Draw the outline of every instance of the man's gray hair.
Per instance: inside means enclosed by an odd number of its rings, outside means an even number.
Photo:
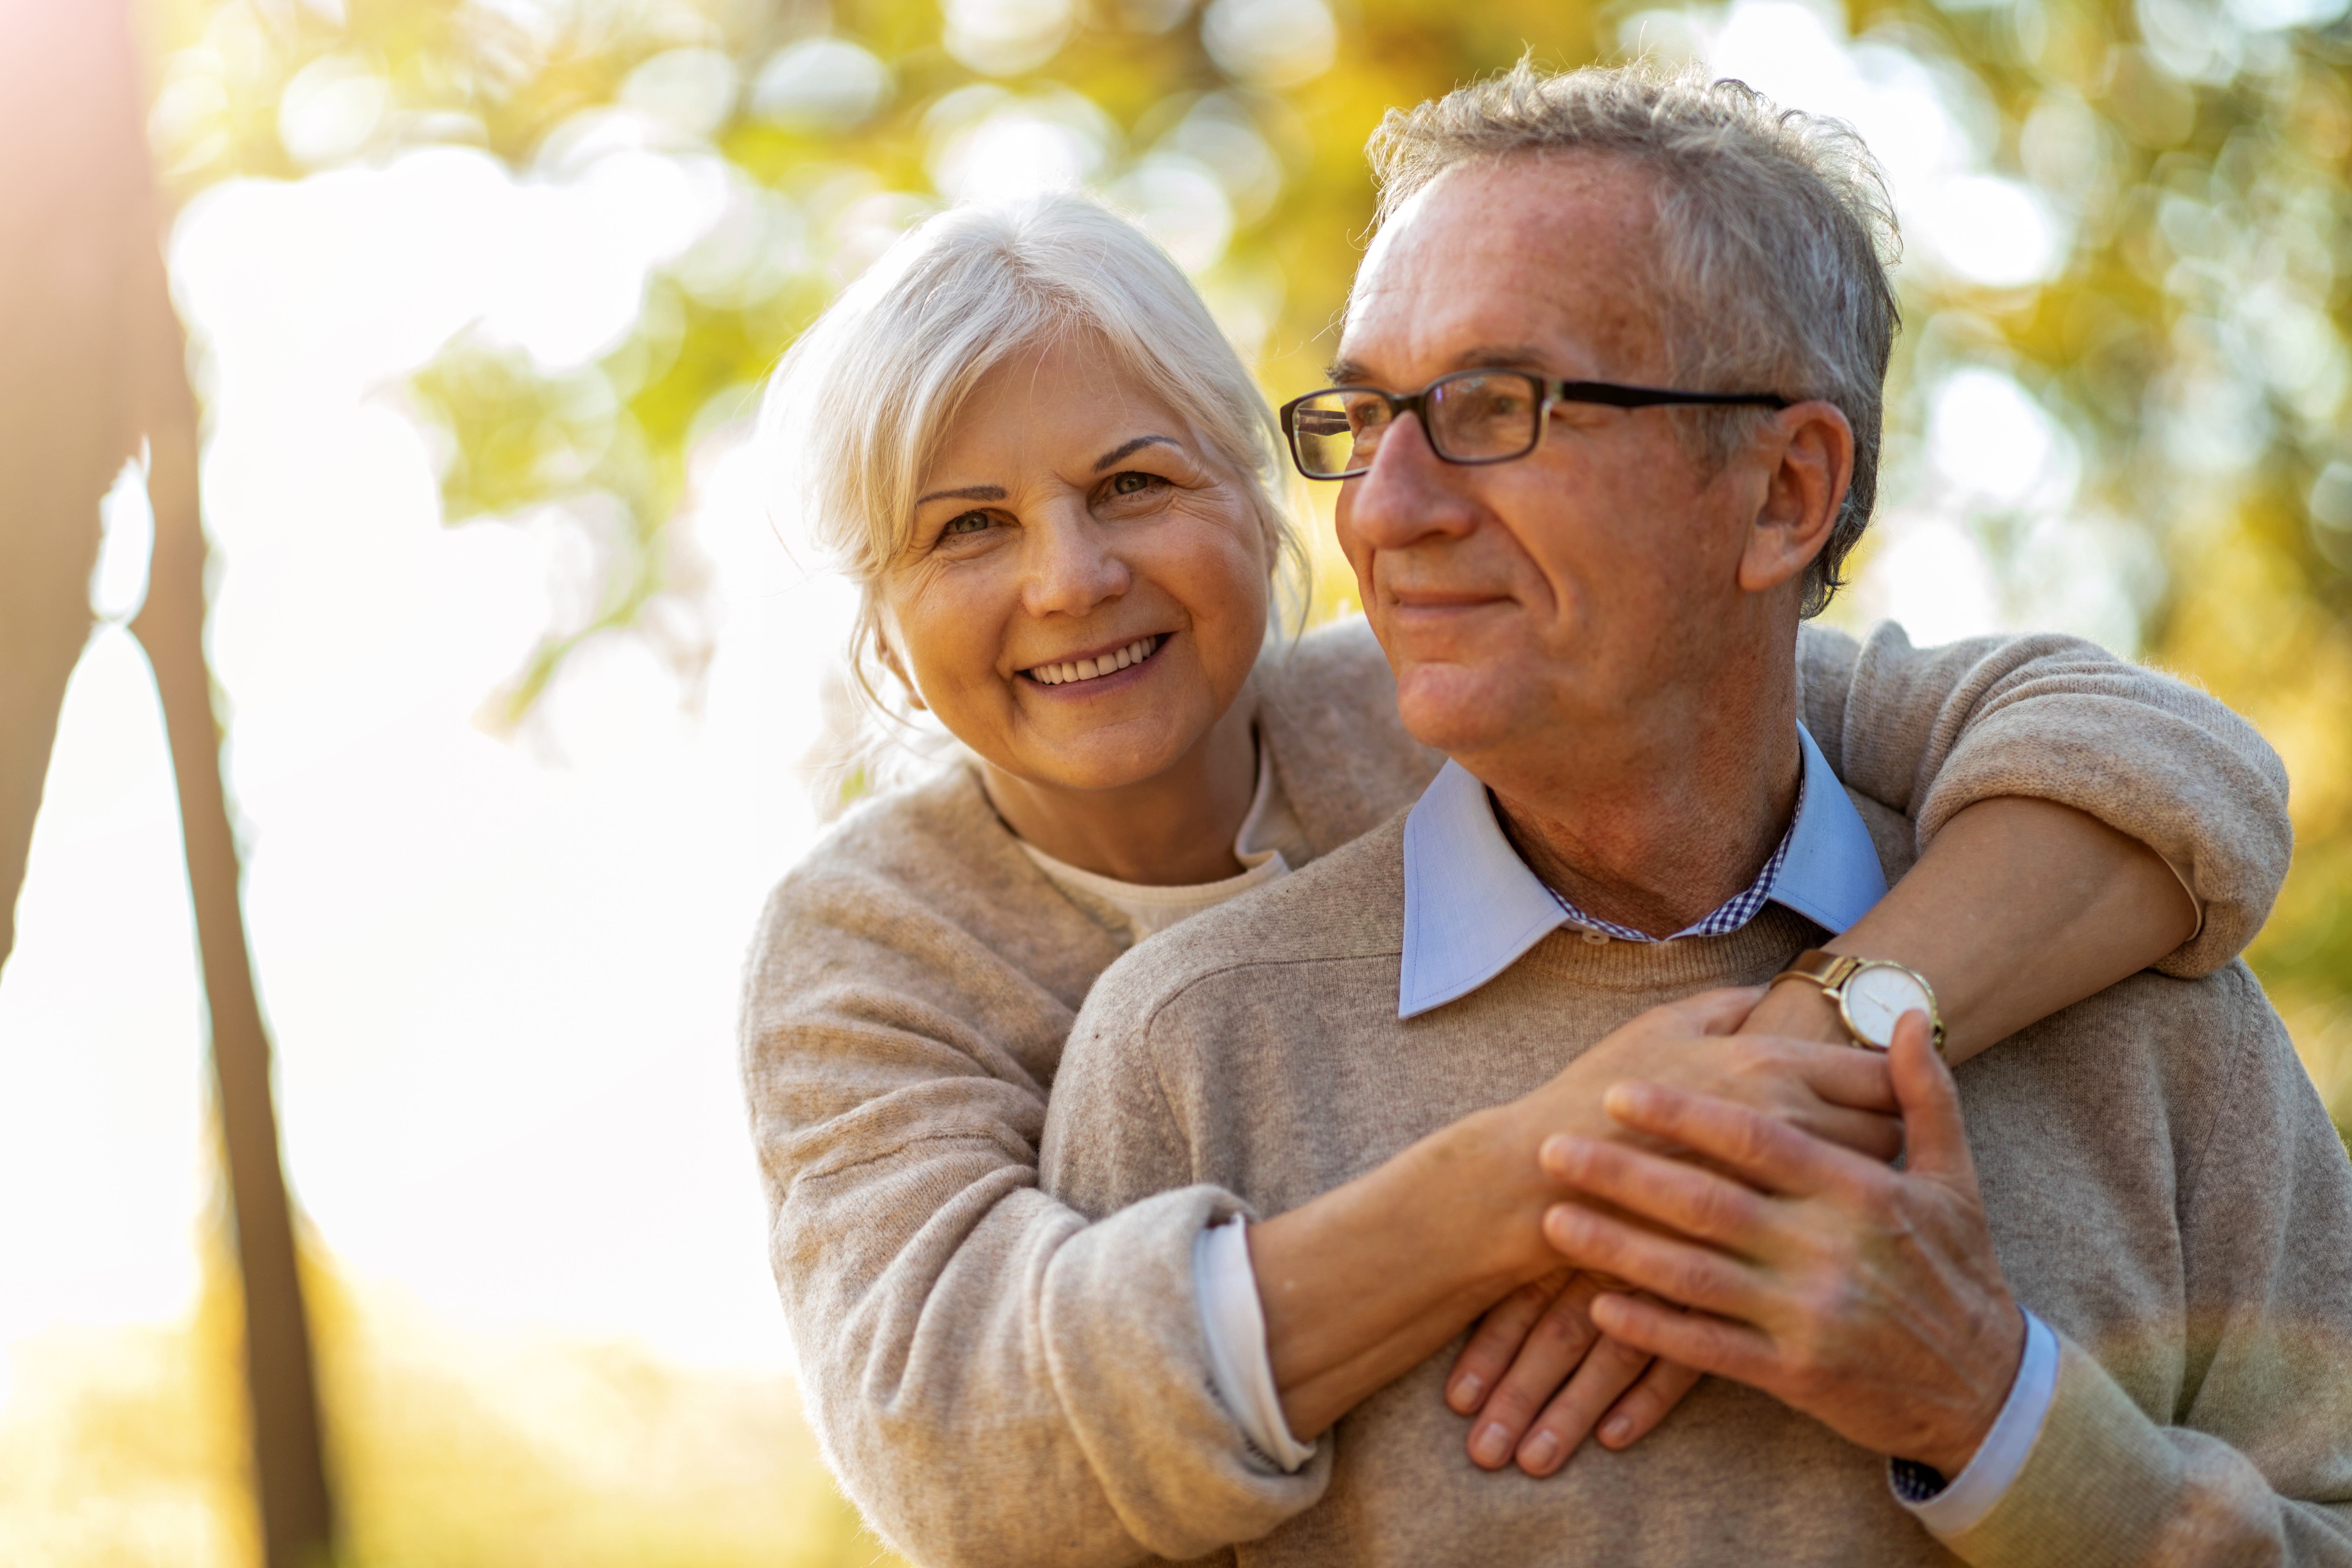
[[[1523,60],[1507,73],[1385,117],[1368,147],[1378,183],[1381,223],[1452,166],[1518,155],[1586,153],[1627,158],[1653,179],[1663,274],[1652,286],[1675,384],[1702,390],[1770,390],[1796,399],[1824,398],[1845,414],[1855,440],[1853,475],[1838,520],[1804,580],[1803,614],[1817,615],[1842,584],[1842,563],[1864,531],[1874,503],[1885,378],[1900,311],[1888,270],[1899,248],[1896,225],[1882,172],[1856,133],[1843,123],[1780,108],[1744,84],[1643,62],[1546,75]],[[1685,416],[1704,460],[1720,464],[1764,413]]]

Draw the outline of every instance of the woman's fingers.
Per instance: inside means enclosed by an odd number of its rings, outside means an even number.
[[[1518,1356],[1529,1332],[1572,1276],[1572,1270],[1559,1269],[1517,1289],[1489,1309],[1475,1329],[1448,1378],[1445,1394],[1448,1405],[1458,1415],[1476,1413]]]
[[[1600,1425],[1597,1437],[1603,1447],[1616,1451],[1628,1447],[1654,1430],[1703,1377],[1700,1372],[1671,1360],[1653,1359],[1641,1379],[1618,1400]]]
[[[1847,1046],[1831,1046],[1815,1042],[1788,1041],[1784,1045],[1794,1047],[1788,1059],[1790,1068],[1822,1100],[1853,1109],[1897,1115],[1901,1109],[1895,1092],[1886,1057],[1877,1052]]]
[[[1904,1126],[1899,1117],[1825,1103],[1795,1112],[1787,1119],[1800,1130],[1880,1162],[1891,1162],[1904,1148]]]
[[[1651,1009],[1650,1017],[1703,1036],[1727,1036],[1737,1030],[1769,989],[1761,985],[1714,989]]]
[[[1514,1360],[1478,1410],[1466,1441],[1473,1462],[1487,1469],[1503,1468],[1520,1448],[1522,1437],[1551,1395],[1586,1359],[1597,1335],[1590,1322],[1589,1307],[1601,1286],[1589,1277],[1580,1274],[1571,1277],[1530,1325]]]

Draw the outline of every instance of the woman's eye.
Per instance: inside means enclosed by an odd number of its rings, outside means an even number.
[[[1111,481],[1111,489],[1114,494],[1133,494],[1161,482],[1157,476],[1133,471],[1123,471],[1114,476]]]
[[[976,511],[961,515],[950,521],[942,529],[940,538],[946,538],[984,531],[992,525],[987,514]]]

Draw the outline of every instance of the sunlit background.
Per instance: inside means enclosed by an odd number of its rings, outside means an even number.
[[[202,480],[215,567],[213,633],[257,972],[276,1047],[286,1162],[304,1222],[331,1456],[357,1563],[866,1563],[884,1554],[830,1489],[797,1414],[733,1063],[732,1016],[741,952],[762,892],[820,829],[804,759],[823,731],[844,595],[803,576],[772,529],[746,433],[759,376],[834,290],[916,217],[955,197],[1083,184],[1133,214],[1182,261],[1277,399],[1314,384],[1371,207],[1360,146],[1381,114],[1532,53],[1558,65],[1649,49],[1856,124],[1886,164],[1907,240],[1883,510],[1839,623],[1899,617],[1921,642],[2008,627],[2070,629],[2196,679],[2258,721],[2294,773],[2298,860],[2256,962],[2339,1120],[2352,1120],[2352,443],[2347,428],[2352,38],[2343,0],[1817,4],[1759,0],[1681,9],[1483,0],[152,0],[151,142],[177,215],[167,252],[208,425]],[[255,1552],[192,922],[157,696],[123,621],[141,603],[147,520],[134,474],[110,498],[93,639],[68,693],[0,1005],[0,1562],[244,1565]],[[1351,585],[1325,539],[1317,613],[1343,609]]]

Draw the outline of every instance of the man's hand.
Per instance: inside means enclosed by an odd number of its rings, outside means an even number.
[[[1523,1106],[1559,1110],[1580,1097],[1590,1117],[1609,1080],[1628,1074],[1656,1078],[1738,1100],[1879,1157],[1889,1158],[1900,1146],[1893,1094],[1881,1058],[1853,1050],[1815,987],[1783,986],[1716,991],[1643,1014],[1612,1033]],[[1655,1427],[1698,1380],[1698,1373],[1604,1336],[1592,1324],[1589,1307],[1606,1284],[1591,1275],[1559,1269],[1517,1289],[1486,1313],[1449,1374],[1445,1398],[1455,1413],[1474,1417],[1466,1446],[1475,1463],[1496,1469],[1514,1460],[1530,1476],[1547,1476],[1560,1468],[1589,1434],[1612,1449],[1627,1447]],[[1616,1126],[1601,1121],[1600,1131],[1622,1137]]]
[[[1656,1426],[1698,1380],[1699,1373],[1601,1335],[1591,1320],[1590,1304],[1607,1286],[1595,1275],[1561,1269],[1521,1288],[1489,1310],[1466,1344],[1446,1383],[1446,1402],[1458,1414],[1475,1418],[1466,1442],[1471,1458],[1483,1468],[1497,1469],[1515,1459],[1523,1472],[1538,1479],[1559,1470],[1599,1422],[1598,1439],[1612,1449],[1627,1447]]]
[[[1664,1235],[1571,1203],[1553,1206],[1544,1220],[1545,1237],[1574,1266],[1607,1272],[1692,1310],[1681,1313],[1629,1294],[1604,1292],[1591,1305],[1595,1325],[1625,1344],[1759,1388],[1865,1447],[1957,1475],[1969,1462],[2004,1403],[2023,1353],[2024,1323],[1995,1258],[1951,1077],[1932,1048],[1923,1016],[1904,1019],[1887,1061],[1908,1144],[1907,1168],[1900,1173],[1737,1104],[1652,1083],[1621,1083],[1607,1095],[1610,1114],[1632,1131],[1693,1151],[1741,1180],[1620,1144],[1565,1135],[1547,1141],[1540,1156],[1547,1173],[1672,1235]]]

